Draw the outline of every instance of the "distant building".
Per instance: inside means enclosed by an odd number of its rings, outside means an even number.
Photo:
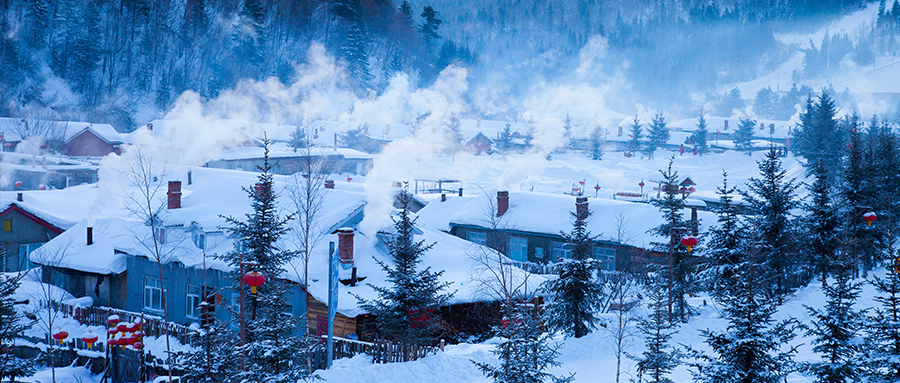
[[[469,150],[473,151],[478,154],[483,153],[491,153],[493,141],[480,132],[465,144],[465,147]]]

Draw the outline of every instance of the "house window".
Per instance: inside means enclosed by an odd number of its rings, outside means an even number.
[[[199,286],[187,284],[186,305],[186,316],[189,318],[198,318],[200,313],[201,299],[201,289]]]
[[[552,261],[559,261],[565,259],[570,258],[570,247],[566,243],[560,242],[551,242],[551,249]]]
[[[509,257],[513,260],[523,262],[527,261],[527,238],[523,237],[510,237],[509,242]]]
[[[7,232],[11,232],[12,230],[12,220],[10,219],[5,219],[3,222],[3,231]]]
[[[235,163],[234,162],[232,166],[233,170],[243,170],[243,164],[241,163],[236,163],[238,162]]]
[[[486,245],[486,233],[480,232],[469,232],[468,231],[467,236],[468,241],[481,245]]]
[[[599,261],[599,268],[602,270],[614,271],[616,264],[615,249],[611,248],[601,247],[593,247],[593,258]]]
[[[206,240],[206,236],[205,233],[194,233],[192,237],[193,239],[193,244],[200,249],[205,249]]]
[[[20,270],[25,270],[33,268],[34,264],[30,260],[29,256],[32,252],[44,244],[42,243],[33,243],[29,244],[23,244],[19,246],[19,256],[21,260],[21,266]]]
[[[144,308],[148,310],[162,311],[162,295],[163,291],[161,287],[160,279],[155,277],[145,276],[144,282]]]
[[[540,247],[536,247],[535,250],[535,258],[539,260],[543,260],[544,258],[544,248]]]

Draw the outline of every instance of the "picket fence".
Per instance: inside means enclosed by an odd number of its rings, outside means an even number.
[[[87,325],[92,325],[107,326],[107,321],[110,315],[118,315],[122,322],[126,322],[133,323],[139,320],[142,321],[142,326],[141,331],[150,336],[158,337],[164,335],[164,325],[168,330],[169,336],[177,340],[183,344],[192,344],[196,337],[196,332],[185,326],[169,322],[168,324],[161,317],[126,311],[102,306],[94,307],[88,307],[74,306],[66,303],[52,302],[51,304],[54,309],[66,316],[72,317],[82,324]],[[101,335],[101,340],[106,338]]]

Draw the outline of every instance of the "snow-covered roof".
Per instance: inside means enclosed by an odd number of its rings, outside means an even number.
[[[245,146],[228,149],[222,152],[218,157],[221,160],[250,159],[259,158],[263,158],[265,148],[253,146]],[[339,155],[349,159],[369,159],[373,158],[371,155],[357,150],[346,148],[320,147],[315,147],[310,149],[313,156],[324,156]],[[305,155],[305,151],[296,151],[285,143],[275,143],[270,146],[269,158],[276,158],[296,157]]]
[[[41,127],[42,130],[53,130],[64,134],[63,140],[67,142],[76,137],[85,131],[90,131],[99,138],[109,143],[123,143],[123,135],[114,129],[111,125],[85,122],[25,120],[16,118],[0,118],[0,131],[6,141],[16,142],[23,140],[18,131],[24,130],[24,123],[35,124],[52,125],[45,127]]]
[[[87,217],[90,205],[94,202],[97,192],[96,185],[83,185],[60,190],[30,191],[22,191],[24,201],[17,201],[17,192],[0,192],[0,211],[4,211],[14,204],[20,208],[56,227],[64,230],[72,227],[79,221]]]
[[[223,254],[233,249],[233,241],[223,232],[212,248],[207,248],[205,253],[194,245],[186,229],[201,229],[207,233],[222,232],[227,223],[223,215],[241,220],[252,211],[245,189],[257,181],[256,173],[195,167],[192,171],[193,184],[182,183],[182,208],[167,210],[162,218],[169,231],[166,237],[184,236],[177,240],[168,240],[165,262],[178,261],[186,267],[202,267],[204,260],[207,267],[224,271],[231,270],[226,264],[213,258],[215,254]],[[84,219],[31,254],[33,262],[101,274],[121,273],[126,270],[126,256],[143,256],[153,259],[149,226],[127,214],[124,208],[102,212],[92,223],[94,244],[86,245],[88,220]],[[483,291],[481,284],[472,282],[471,274],[479,265],[466,254],[479,251],[493,251],[420,224],[421,234],[415,239],[438,243],[426,255],[421,266],[444,271],[441,280],[451,283],[450,291],[457,291],[451,303],[491,300]],[[323,236],[311,253],[309,293],[319,301],[327,302],[328,241],[338,242],[337,235],[331,232],[337,227],[349,224],[349,218],[362,211],[367,195],[355,184],[336,182],[336,188],[326,190],[318,225]],[[383,286],[387,276],[376,261],[390,262],[389,256],[377,238],[356,232],[354,244],[354,254],[359,277],[365,277],[365,282],[353,287],[341,286],[339,312],[352,317],[361,313],[356,300],[349,293],[371,300],[378,295],[370,285]],[[276,190],[280,195],[278,206],[282,214],[293,210],[284,188],[290,177],[274,175]],[[298,282],[302,279],[302,263],[297,259],[294,264],[286,265],[283,278]],[[172,167],[163,180],[185,180],[186,168]],[[287,234],[280,245],[283,249],[295,246]],[[535,275],[532,283],[538,284],[543,280]]]
[[[575,197],[566,195],[531,192],[511,192],[509,194],[509,208],[499,221],[502,228],[518,231],[550,235],[558,235],[571,230],[574,219],[570,213],[575,211]],[[605,199],[589,198],[589,208],[593,214],[587,219],[587,228],[594,235],[599,235],[599,240],[616,242],[616,228],[619,224],[619,217],[623,217],[625,244],[648,249],[651,242],[659,242],[659,238],[646,231],[663,223],[663,219],[658,209],[650,204]],[[435,200],[418,212],[421,222],[441,230],[449,230],[451,225],[462,225],[488,227],[488,214],[494,214],[487,209],[491,204],[485,195],[470,197],[453,197],[444,202]],[[700,232],[717,220],[712,213],[700,211],[698,215],[700,222]],[[685,217],[690,218],[690,209],[684,209]]]

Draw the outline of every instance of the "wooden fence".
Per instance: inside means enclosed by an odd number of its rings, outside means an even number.
[[[164,334],[164,326],[168,327],[168,334],[183,344],[190,344],[195,340],[196,332],[185,326],[169,322],[167,325],[161,317],[137,313],[106,307],[87,307],[75,306],[63,303],[51,302],[53,308],[66,316],[72,317],[82,324],[87,325],[108,326],[107,321],[110,315],[118,315],[121,321],[133,323],[141,319],[142,323],[141,331],[147,335],[152,336],[159,337]],[[101,336],[101,340],[105,339],[104,334],[97,334]]]
[[[363,354],[371,356],[374,364],[414,361],[444,350],[445,343],[442,339],[438,347],[416,345],[404,343],[385,341],[367,342],[337,337],[333,339],[334,359],[338,359]],[[326,369],[325,335],[322,340],[310,355],[312,370]]]

